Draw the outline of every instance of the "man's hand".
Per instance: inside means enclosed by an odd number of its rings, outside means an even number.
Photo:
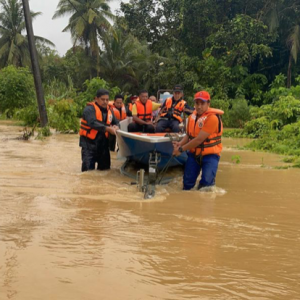
[[[112,126],[110,127],[106,127],[106,131],[110,133],[112,135],[116,135],[116,130],[119,129],[117,126]]]
[[[179,150],[180,145],[179,142],[173,142],[173,156],[179,156],[181,153]]]

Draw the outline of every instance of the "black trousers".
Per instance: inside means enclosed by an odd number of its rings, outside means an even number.
[[[152,124],[142,125],[133,122],[128,125],[128,132],[137,132],[150,133],[154,133],[155,131],[154,126]]]
[[[81,171],[84,172],[90,170],[94,170],[96,167],[96,162],[97,164],[97,170],[106,170],[110,169],[111,163],[109,147],[109,141],[107,138],[103,138],[100,143],[97,143],[97,146],[86,143],[86,145],[82,147],[81,156],[82,154],[82,166]]]
[[[160,119],[157,124],[156,128],[156,132],[158,133],[165,132],[166,129],[169,128],[171,129],[171,132],[178,133],[180,131],[179,124],[180,124],[178,120],[168,120]]]
[[[110,133],[109,138],[109,147],[110,151],[114,152],[115,151],[116,143],[116,137],[115,135],[111,135]]]

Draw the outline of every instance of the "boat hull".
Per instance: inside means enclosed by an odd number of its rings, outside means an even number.
[[[156,153],[160,154],[160,160],[158,163],[158,168],[160,169],[164,168],[168,164],[169,167],[173,166],[184,165],[187,159],[187,155],[184,151],[180,156],[176,157],[172,157],[173,149],[172,141],[175,137],[173,136],[168,136],[164,133],[158,134],[154,134],[132,133],[127,132],[127,127],[130,122],[130,118],[120,122],[120,127],[121,129],[117,131],[117,141],[119,149],[118,154],[118,158],[126,158],[128,159],[144,165],[149,165],[150,153]],[[176,135],[176,139],[177,138],[181,138],[185,135]]]

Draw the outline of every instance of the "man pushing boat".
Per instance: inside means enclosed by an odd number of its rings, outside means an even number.
[[[201,179],[198,185],[198,189],[215,185],[215,179],[218,167],[220,156],[222,149],[221,137],[223,132],[223,127],[220,115],[221,116],[225,113],[221,110],[210,108],[210,94],[204,90],[196,93],[194,97],[195,107],[195,111],[188,119],[186,136],[179,142],[173,142],[174,150],[173,155],[178,156],[187,150],[188,158],[185,167],[183,179],[183,190],[191,190],[195,186],[198,175],[202,169]]]

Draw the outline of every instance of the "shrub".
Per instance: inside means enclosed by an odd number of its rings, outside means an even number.
[[[75,99],[75,103],[76,102],[78,106],[77,107],[78,111],[77,112],[77,116],[81,118],[83,110],[84,109],[87,103],[93,101],[96,95],[98,89],[102,89],[100,88],[107,89],[110,93],[110,99],[114,99],[115,95],[120,93],[120,89],[117,87],[110,88],[109,84],[104,80],[98,77],[97,77],[90,80],[86,80],[84,84],[86,88],[86,90],[78,95]]]
[[[243,130],[244,134],[248,135],[248,137],[255,138],[257,138],[261,136],[267,132],[270,128],[270,125],[268,119],[265,117],[259,117],[261,118],[254,119],[246,123],[244,128]]]
[[[244,99],[236,99],[232,101],[232,107],[229,112],[229,126],[235,128],[240,128],[244,127],[244,125],[250,118],[250,110],[247,101]]]
[[[6,112],[7,117],[12,117],[14,109],[18,109],[23,108],[34,103],[35,101],[35,93],[33,77],[29,70],[25,68],[17,68],[13,66],[8,66],[0,71],[0,112]]]
[[[60,100],[54,100],[48,101],[48,109],[49,125],[58,131],[66,133],[71,131],[77,133],[79,129],[79,120],[77,117],[77,106],[72,99],[64,99]]]
[[[21,109],[15,110],[13,117],[24,122],[24,126],[32,126],[38,123],[39,117],[39,113],[38,109],[37,104],[33,104]]]

